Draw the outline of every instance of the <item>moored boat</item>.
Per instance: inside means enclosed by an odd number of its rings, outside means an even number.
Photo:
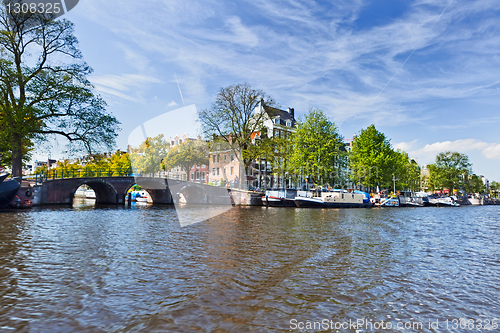
[[[10,204],[15,197],[20,187],[20,183],[15,180],[6,180],[6,178],[10,175],[8,174],[2,174],[4,175],[0,175],[0,208],[7,208],[11,205]]]
[[[399,206],[404,207],[423,207],[424,205],[424,198],[416,193],[411,191],[401,191],[399,197]]]
[[[297,195],[297,189],[275,189],[273,190],[266,190],[265,194],[266,195],[262,196],[262,201],[265,206],[276,207],[296,207],[294,199]]]
[[[295,197],[295,203],[297,207],[302,208],[368,208],[372,206],[366,194],[352,192],[350,193],[344,190],[331,190],[333,191],[309,192],[304,196],[298,190],[298,196]]]
[[[432,205],[439,207],[460,207],[460,203],[459,205],[452,197],[439,197],[437,198],[429,198],[429,203]]]
[[[390,197],[388,198],[382,199],[379,206],[382,207],[400,207],[400,202],[398,198]]]

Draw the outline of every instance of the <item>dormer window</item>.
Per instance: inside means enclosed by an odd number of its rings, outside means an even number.
[[[279,124],[280,122],[279,118],[275,118],[274,120],[274,124]]]
[[[287,120],[286,122],[286,126],[291,127],[291,121]]]

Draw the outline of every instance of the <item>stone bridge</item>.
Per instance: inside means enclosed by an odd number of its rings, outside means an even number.
[[[135,184],[142,186],[144,190],[148,192],[152,199],[154,204],[173,204],[179,202],[183,202],[191,204],[227,204],[232,202],[228,194],[229,190],[225,188],[212,186],[198,183],[176,180],[161,178],[139,177],[84,177],[82,178],[48,179],[38,186],[36,193],[36,204],[72,204],[75,193],[80,186],[84,184],[88,186],[94,190],[96,197],[96,204],[124,204],[127,191]]]

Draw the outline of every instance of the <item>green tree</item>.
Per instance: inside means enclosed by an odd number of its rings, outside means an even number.
[[[142,174],[152,174],[162,170],[162,162],[169,150],[170,145],[165,139],[163,134],[160,134],[152,138],[148,137],[139,147],[132,147],[130,155],[131,165],[135,173]]]
[[[67,158],[66,160],[60,161],[57,162],[57,167],[50,170],[52,174],[53,173],[56,173],[56,176],[61,178],[66,177],[79,176],[79,171],[82,167],[82,165],[78,162],[71,163]]]
[[[354,140],[352,149],[349,155],[349,165],[355,182],[360,183],[365,187],[372,188],[379,186],[388,188],[392,188],[392,177],[396,176],[395,163],[394,164],[395,155],[389,140],[383,133],[378,131],[373,124],[361,131]]]
[[[495,181],[492,181],[490,185],[491,194],[495,197],[499,198],[498,197],[500,190],[500,183]]]
[[[0,131],[7,142],[10,155],[13,177],[21,176],[23,160],[35,141],[44,139],[49,135],[62,136],[69,141],[71,150],[86,150],[90,152],[111,148],[117,135],[119,121],[105,111],[105,102],[92,92],[93,87],[87,79],[92,70],[82,59],[77,40],[73,34],[73,24],[66,20],[51,20],[42,15],[34,16],[10,13],[3,6],[0,10],[0,99]]]
[[[468,179],[465,184],[465,189],[467,193],[476,194],[484,194],[486,190],[486,188],[484,184],[482,179],[478,176],[474,174],[470,176],[469,175]]]
[[[396,190],[404,190],[417,191],[420,186],[420,168],[415,160],[409,159],[408,154],[405,152],[398,149],[395,151],[393,151],[393,161],[394,165],[393,167],[395,171],[394,173],[396,181]]]
[[[110,162],[110,168],[112,171],[112,176],[118,176],[128,174],[131,172],[132,167],[130,157],[128,153],[125,153],[119,150],[118,150],[109,158]]]
[[[252,133],[260,131],[263,127],[266,116],[266,112],[258,113],[254,113],[255,109],[261,102],[270,106],[274,105],[274,101],[261,90],[254,89],[247,84],[237,84],[220,89],[216,97],[215,101],[210,108],[199,112],[199,117],[204,133],[207,138],[218,137],[230,144],[239,160],[241,155],[241,159],[247,171],[252,161],[250,154],[247,151],[252,144]],[[235,150],[242,150],[240,154]]]
[[[436,157],[435,163],[427,166],[430,173],[429,181],[432,189],[437,189],[441,190],[448,189],[452,194],[454,189],[463,188],[465,185],[466,180],[471,173],[471,163],[470,163],[467,155],[456,152],[447,151],[439,154]]]
[[[190,169],[195,165],[209,165],[209,156],[207,143],[201,140],[190,140],[181,143],[171,148],[162,162],[162,169],[166,171],[178,166],[187,174],[188,180],[190,180]]]
[[[338,129],[335,124],[329,120],[322,110],[314,109],[310,109],[304,120],[299,120],[296,125],[296,130],[293,136],[293,144],[295,148],[291,159],[291,163],[296,173],[301,173],[305,176],[312,179],[315,183],[333,185],[339,172],[339,166],[342,161],[343,156],[341,148],[343,147],[343,137],[338,133]]]

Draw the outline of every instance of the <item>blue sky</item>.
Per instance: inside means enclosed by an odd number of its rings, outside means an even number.
[[[198,0],[114,1],[83,0],[65,17],[73,21],[84,59],[95,69],[90,79],[107,102],[108,108],[122,123],[122,131],[117,143],[122,150],[126,148],[128,135],[140,124],[169,111],[193,104],[199,109],[209,107],[219,89],[232,84],[246,82],[272,96],[283,108],[293,107],[300,116],[312,107],[323,109],[337,125],[344,137],[349,138],[372,123],[389,137],[394,146],[404,149],[421,164],[432,162],[438,152],[455,150],[469,155],[475,172],[500,182],[500,112],[500,2],[493,0],[442,1],[422,0],[335,1],[331,2],[280,0],[224,1]]]

